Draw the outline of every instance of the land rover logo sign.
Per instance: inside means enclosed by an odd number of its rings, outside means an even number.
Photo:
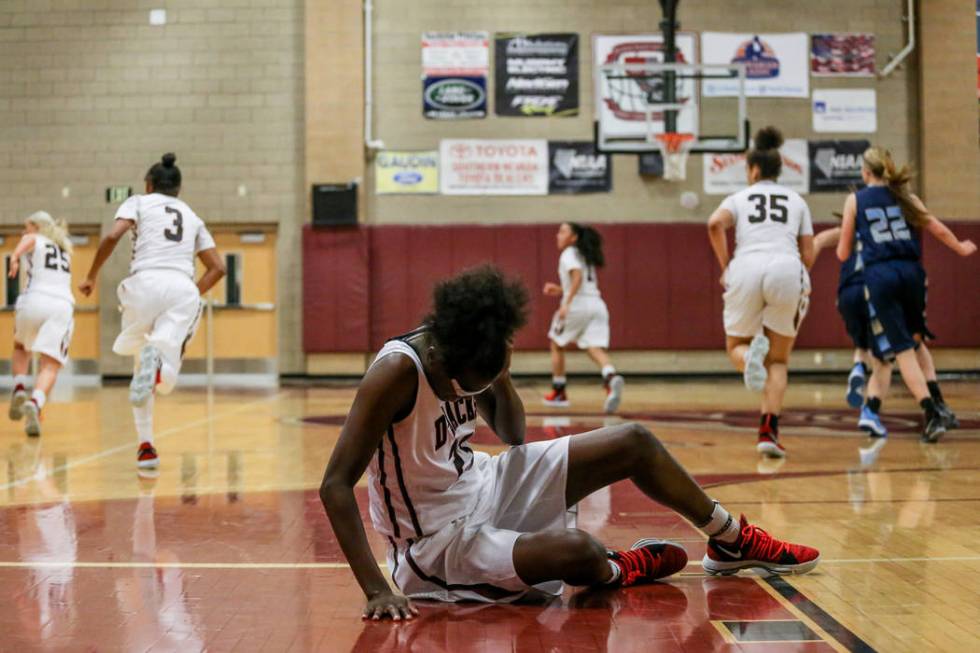
[[[439,110],[452,111],[468,111],[476,108],[485,102],[485,93],[479,85],[470,80],[449,78],[440,80],[427,87],[425,91],[427,104]]]

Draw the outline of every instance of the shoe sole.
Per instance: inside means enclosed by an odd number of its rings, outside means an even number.
[[[716,561],[705,555],[702,561],[702,565],[706,573],[713,576],[717,575],[726,576],[733,575],[744,569],[751,569],[755,568],[764,569],[772,573],[780,575],[800,575],[812,571],[820,561],[820,555],[813,560],[795,565],[783,565],[754,560],[746,560],[731,562]]]
[[[779,448],[776,444],[769,442],[758,442],[756,446],[758,452],[774,458],[784,458],[786,455],[785,450]]]
[[[921,440],[924,442],[932,444],[937,443],[940,439],[946,432],[946,429],[941,427],[941,428],[936,430],[931,433],[923,433]]]
[[[764,389],[767,378],[767,372],[764,365],[764,361],[769,351],[770,345],[768,339],[763,336],[757,336],[750,342],[748,353],[745,360],[745,368],[743,374],[743,380],[746,387],[751,391],[758,392]]]
[[[871,420],[859,419],[858,424],[859,429],[868,433],[870,437],[883,438],[887,437],[887,430],[883,426],[879,428],[877,424]]]
[[[13,421],[19,421],[23,416],[23,406],[27,400],[26,392],[13,395],[8,414],[10,419]]]
[[[551,400],[543,399],[542,401],[543,405],[553,407],[569,407],[571,403],[567,400]]]
[[[846,396],[846,400],[849,406],[853,408],[860,408],[864,402],[863,392],[865,384],[865,378],[856,375],[849,378],[849,387]]]
[[[146,345],[140,352],[140,363],[139,368],[131,381],[129,398],[132,405],[138,407],[144,406],[148,400],[154,385],[158,356],[155,348]]]
[[[41,433],[40,421],[39,416],[36,411],[28,409],[23,411],[25,419],[25,433],[30,437],[38,437]]]
[[[610,381],[610,392],[604,403],[604,413],[609,414],[614,413],[618,408],[621,402],[625,381],[622,376],[616,374]]]
[[[155,458],[150,460],[138,460],[137,466],[141,469],[148,469],[157,468],[159,464],[159,458]]]

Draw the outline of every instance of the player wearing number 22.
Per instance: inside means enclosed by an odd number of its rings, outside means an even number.
[[[862,176],[867,186],[846,199],[837,251],[838,259],[846,261],[856,246],[864,265],[865,298],[871,323],[871,344],[873,353],[878,360],[897,362],[903,379],[924,412],[923,440],[936,443],[946,430],[946,424],[936,398],[932,396],[915,351],[928,333],[925,322],[926,294],[926,275],[921,263],[920,229],[925,230],[963,257],[976,252],[976,245],[968,240],[961,241],[927,209],[920,199],[909,191],[910,174],[907,167],[897,169],[888,151],[873,146],[864,152]]]
[[[762,392],[761,416],[757,450],[767,456],[782,459],[786,451],[778,440],[778,421],[788,381],[788,362],[797,332],[808,307],[810,288],[808,269],[814,261],[813,228],[809,208],[800,195],[776,182],[781,170],[781,156],[778,150],[784,139],[775,127],[765,127],[756,134],[754,148],[747,153],[748,187],[727,197],[709,219],[709,238],[723,272],[721,282],[724,288],[724,322],[727,352],[735,367],[743,373],[745,384],[750,390]],[[725,232],[735,226],[735,253],[730,259]]]
[[[181,173],[175,164],[176,156],[168,152],[148,170],[145,178],[146,194],[130,197],[117,210],[113,227],[101,242],[86,280],[79,289],[87,296],[92,290],[99,270],[124,234],[132,230],[133,252],[130,274],[118,286],[117,293],[122,309],[121,331],[113,346],[114,353],[135,356],[134,373],[130,388],[130,396],[139,443],[137,459],[140,469],[152,470],[158,466],[158,457],[153,444],[153,409],[155,393],[169,394],[175,386],[185,348],[195,332],[201,313],[201,297],[225,274],[224,266],[213,239],[203,222],[188,205],[177,197],[181,187]],[[206,269],[195,285],[195,256],[200,258]]]

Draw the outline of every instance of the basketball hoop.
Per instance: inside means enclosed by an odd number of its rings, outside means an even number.
[[[655,139],[654,144],[661,154],[663,161],[663,173],[662,178],[669,181],[681,181],[686,179],[686,164],[691,148],[695,141],[695,135],[690,133],[666,132],[653,135]]]

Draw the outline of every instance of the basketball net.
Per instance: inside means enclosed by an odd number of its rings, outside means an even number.
[[[663,173],[662,178],[669,181],[681,181],[686,179],[686,163],[692,146],[695,140],[694,134],[686,133],[667,132],[655,134],[655,143],[663,159]]]

